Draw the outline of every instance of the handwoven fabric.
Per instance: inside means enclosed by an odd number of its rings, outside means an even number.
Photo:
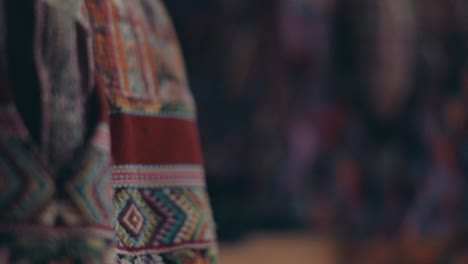
[[[195,106],[190,93],[176,36],[168,16],[160,1],[152,0],[29,0],[20,5],[11,0],[0,0],[0,174],[2,183],[0,187],[0,263],[216,263],[217,249],[213,220],[205,185],[203,162],[195,119]]]
[[[112,218],[111,155],[106,105],[103,91],[87,80],[92,74],[89,65],[79,63],[79,54],[87,54],[86,37],[77,33],[78,28],[86,29],[86,23],[75,9],[71,14],[67,7],[67,1],[58,2],[48,1],[11,1],[1,0],[0,5],[0,29],[0,55],[2,62],[0,77],[0,178],[0,263],[111,263],[115,255],[112,241],[114,234],[111,224]],[[28,100],[39,101],[39,110],[28,106]],[[39,119],[40,128],[33,127],[31,119]],[[39,116],[28,112],[40,111]],[[91,115],[87,119],[85,108]],[[37,93],[40,98],[30,98]]]

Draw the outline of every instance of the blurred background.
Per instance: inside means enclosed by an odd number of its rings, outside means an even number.
[[[171,14],[182,45],[193,92],[198,106],[198,118],[206,162],[207,180],[218,229],[223,263],[320,263],[468,263],[468,84],[468,1],[463,0],[172,0],[165,2]]]

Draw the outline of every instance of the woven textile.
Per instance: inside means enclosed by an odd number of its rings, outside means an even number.
[[[153,0],[124,1],[120,0],[28,0],[22,6],[10,0],[0,0],[0,178],[0,263],[216,263],[217,251],[213,220],[205,185],[203,163],[195,119],[195,108],[185,75],[183,62],[174,30],[161,2]],[[25,69],[21,78],[17,76],[18,69]],[[33,13],[20,15],[24,9]],[[32,41],[32,45],[15,45]],[[38,98],[27,96],[38,93]],[[14,30],[21,27],[21,32]]]
[[[0,172],[1,182],[0,203],[0,263],[112,263],[115,253],[112,243],[112,209],[111,162],[109,132],[104,94],[90,82],[90,66],[80,62],[79,56],[87,55],[86,21],[79,14],[80,6],[85,7],[78,1],[26,1],[22,2],[1,0],[0,5],[0,48],[1,65],[0,70]],[[29,100],[40,100],[40,109],[28,109]],[[33,119],[40,119],[41,128],[31,126]],[[87,111],[92,112],[92,118],[85,118]],[[36,91],[41,98],[30,98]],[[35,110],[40,110],[40,116],[34,116]],[[29,71],[29,65],[33,65],[33,70]]]
[[[196,127],[194,121],[194,106],[185,75],[182,59],[175,34],[168,16],[160,2],[151,0],[125,1],[93,0],[86,2],[93,31],[95,68],[103,80],[111,111],[110,118],[113,155],[115,162],[113,173],[114,185],[116,192],[114,202],[115,225],[119,260],[123,263],[137,260],[143,263],[151,263],[159,259],[173,263],[197,263],[203,260],[207,263],[214,263],[215,241],[213,222],[204,184],[204,177],[201,154]],[[190,253],[182,254],[176,262],[166,253],[183,250]]]

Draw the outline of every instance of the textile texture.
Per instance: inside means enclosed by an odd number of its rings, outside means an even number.
[[[214,223],[205,184],[204,170],[195,117],[195,106],[188,86],[181,54],[173,27],[161,2],[153,0],[124,1],[120,0],[31,0],[20,6],[9,0],[0,0],[0,177],[0,263],[217,263],[217,250]],[[16,76],[19,68],[30,69],[22,73],[29,82]],[[26,30],[16,33],[20,20]],[[31,41],[30,46],[14,44]]]

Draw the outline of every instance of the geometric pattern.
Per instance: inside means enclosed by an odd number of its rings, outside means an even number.
[[[89,144],[83,151],[82,155],[74,161],[79,169],[76,174],[71,174],[65,185],[67,193],[83,215],[87,218],[88,222],[97,224],[110,223],[111,214],[107,213],[112,211],[112,204],[113,194],[111,170],[110,147],[109,149],[110,139],[108,129],[108,125],[104,123],[99,123],[96,128]]]
[[[21,179],[14,174],[11,167],[7,161],[0,156],[0,211],[3,211],[3,209],[8,207],[18,194],[21,190]]]
[[[193,263],[210,264],[217,263],[217,248],[210,248],[209,249],[203,250],[183,249],[161,255],[165,263],[178,263],[182,264],[187,263]]]
[[[27,10],[35,17],[27,23],[31,30],[28,35],[34,36],[30,50],[21,50],[21,59],[34,55],[34,69],[38,76],[37,88],[26,86],[23,92],[37,90],[40,95],[35,98],[40,106],[39,136],[35,141],[27,130],[22,118],[30,120],[30,115],[20,116],[15,108],[15,98],[11,97],[8,85],[16,83],[7,83],[9,76],[4,66],[0,67],[0,102],[5,104],[0,106],[0,190],[0,212],[0,263],[115,263],[116,256],[112,242],[111,216],[113,192],[110,171],[110,149],[105,147],[110,143],[109,133],[105,135],[107,124],[99,113],[105,109],[105,99],[98,96],[98,91],[77,75],[86,75],[85,69],[86,56],[80,56],[78,63],[78,53],[84,51],[88,39],[77,16],[82,10],[81,0],[47,0],[30,2],[31,6],[19,4],[12,13],[19,13],[34,6],[34,10]],[[6,57],[6,51],[0,48],[0,61]],[[5,1],[0,1],[0,13],[6,8]],[[86,115],[86,124],[81,125],[81,114]],[[31,97],[30,93],[20,94],[20,99]],[[10,27],[14,31],[19,30],[14,22]],[[94,127],[100,120],[106,123]],[[28,69],[25,74],[26,79],[30,77]],[[78,64],[84,68],[78,73]],[[77,43],[83,44],[78,52]],[[5,41],[2,30],[0,40]],[[78,99],[86,97],[86,103]],[[58,154],[51,159],[52,152]],[[23,60],[17,65],[24,65]],[[2,27],[6,24],[0,21]]]
[[[54,66],[64,63],[60,68],[48,68],[47,61],[36,61],[41,84],[54,85],[67,91],[78,85],[78,81],[68,81],[68,74],[76,73],[76,62],[85,67],[86,59],[92,62],[86,70],[96,74],[96,85],[103,85],[110,108],[112,124],[124,125],[111,134],[107,125],[108,111],[98,88],[85,86],[94,82],[84,75],[83,90],[87,88],[85,109],[86,121],[82,126],[95,125],[84,130],[66,131],[63,143],[69,144],[67,134],[85,135],[80,144],[73,144],[76,151],[63,151],[74,156],[69,159],[60,155],[55,156],[67,162],[62,164],[43,164],[49,153],[34,145],[12,102],[8,102],[7,113],[0,112],[0,124],[7,124],[0,132],[0,261],[15,263],[116,263],[136,263],[216,263],[216,245],[213,220],[205,187],[197,136],[194,123],[195,111],[192,97],[187,84],[182,58],[175,33],[160,0],[96,0],[76,1],[45,0],[36,5],[35,14],[40,22],[49,21],[55,25],[35,34],[39,49],[33,51],[42,56],[50,54]],[[115,166],[115,193],[111,181],[111,166],[110,137],[121,132],[131,142],[135,134],[127,135],[126,131],[133,128],[121,123],[112,116],[113,111],[152,116],[162,115],[172,122],[173,117],[184,119],[181,130],[165,128],[165,134],[170,140],[190,138],[189,144],[180,144],[186,153],[167,153],[174,149],[170,147],[156,150],[173,159],[179,158],[190,165],[156,166],[157,162],[135,164],[133,168]],[[55,125],[51,131],[57,132],[61,129],[59,117],[72,118],[79,115],[74,107],[69,107],[66,113],[50,111],[53,115],[44,115],[44,131],[55,120]],[[80,44],[92,44],[92,53],[77,57],[75,43],[77,37],[90,37]],[[61,96],[51,97],[51,90],[41,89],[41,99],[45,99],[68,106]],[[45,73],[62,81],[46,83]],[[67,46],[54,48],[47,44],[47,40]],[[59,39],[62,33],[72,34],[73,38]],[[151,130],[147,130],[145,139],[151,140]],[[115,234],[116,247],[112,247],[111,238]],[[109,230],[112,219],[116,233]],[[0,85],[2,95],[6,86]],[[76,35],[67,28],[79,31]],[[8,76],[4,72],[0,72],[0,77]],[[150,159],[156,151],[147,154]],[[68,20],[63,26],[60,19]],[[113,207],[114,217],[109,216]],[[73,101],[80,106],[83,102]],[[128,144],[129,149],[136,146]]]
[[[32,12],[35,18],[31,22],[35,45],[30,45],[31,51],[22,51],[21,58],[35,54],[34,61],[35,72],[39,75],[38,87],[26,87],[24,91],[37,89],[40,94],[37,99],[41,108],[40,136],[34,141],[21,118],[30,119],[28,115],[20,116],[15,106],[15,98],[11,97],[7,81],[10,76],[5,71],[5,64],[0,67],[0,238],[0,263],[115,263],[116,256],[112,242],[114,235],[111,225],[113,189],[111,184],[110,155],[110,136],[108,132],[107,116],[98,114],[106,111],[105,100],[96,87],[84,84],[81,86],[78,79],[73,78],[78,62],[73,60],[78,53],[75,44],[77,35],[85,37],[85,32],[81,32],[81,23],[75,15],[82,11],[78,7],[82,1],[66,0],[31,1]],[[50,86],[68,91],[82,90],[86,97],[81,110],[86,116],[86,131],[79,130],[73,122],[69,124],[72,129],[65,131],[61,125],[65,125],[64,118],[68,121],[79,116],[80,110],[67,103],[67,97],[58,96]],[[51,149],[51,138],[57,143],[71,143],[71,133],[83,137],[83,141],[73,145],[73,151],[56,143],[57,151],[63,149],[65,154],[57,157],[65,162],[50,159]],[[64,106],[63,111],[41,111],[48,108],[48,100]],[[49,131],[63,132],[63,141],[55,141],[58,137],[50,136]],[[70,8],[73,14],[64,14],[62,7]],[[5,58],[5,50],[0,48],[0,61]],[[0,1],[0,13],[8,6],[4,6],[5,1]],[[4,32],[0,30],[0,42],[5,40]],[[87,56],[82,56],[79,62],[84,64]],[[8,25],[16,31],[18,25]],[[52,7],[51,2],[61,5]],[[19,4],[17,12],[23,11]],[[6,23],[0,21],[1,27]]]
[[[214,239],[214,234],[210,233],[212,223],[212,219],[206,219],[207,216],[211,217],[211,212],[205,204],[209,204],[205,188],[168,188],[168,189],[156,191],[157,195],[162,196],[163,194],[173,203],[174,207],[178,207],[185,214],[185,218],[179,232],[175,233],[174,242],[177,243],[192,241],[204,241]]]
[[[156,241],[153,242],[155,247],[162,244],[170,245],[173,240],[176,244],[175,238],[176,232],[182,229],[182,227],[186,219],[186,216],[181,208],[172,203],[164,193],[168,189],[148,190],[144,191],[145,195],[154,208],[158,208],[163,214],[165,219],[165,222],[161,229],[156,236]]]
[[[66,231],[62,231],[61,237],[50,237],[46,235],[27,232],[14,233],[6,232],[0,231],[0,260],[2,264],[15,263],[44,263],[48,264],[57,263],[115,263],[116,255],[114,250],[112,250],[111,240],[104,241],[99,235],[79,234],[71,234]],[[79,239],[80,236],[86,236],[87,239]]]
[[[98,45],[94,45],[94,55],[96,68],[102,78],[112,113],[121,112],[136,114],[167,115],[184,116],[192,119],[194,115],[194,103],[187,82],[182,56],[178,44],[176,36],[169,18],[161,2],[157,0],[136,0],[132,1],[114,0],[90,0],[85,2],[90,15],[91,25],[94,34],[93,39],[98,40]]]
[[[23,139],[2,135],[0,141],[0,248],[5,255],[0,261],[2,263],[56,263],[101,263],[115,263],[115,252],[112,245],[113,233],[110,228],[110,213],[112,209],[112,189],[109,165],[109,153],[90,145],[86,146],[88,155],[77,157],[78,170],[74,178],[67,179],[63,182],[56,177],[52,177],[36,154],[35,150]],[[43,220],[45,215],[56,217],[68,216],[69,210],[75,212],[79,209],[77,223],[69,222],[67,218],[63,218],[60,229],[50,226],[56,222],[48,222]],[[49,214],[46,209],[57,204],[61,205]],[[109,191],[104,191],[103,183]]]
[[[120,242],[130,249],[145,247],[150,241],[158,227],[160,227],[162,220],[161,216],[151,209],[145,201],[137,189],[121,190],[117,191],[114,201],[114,207],[116,211],[116,216],[117,222],[115,225],[117,236]]]
[[[25,220],[31,217],[36,212],[52,197],[54,190],[54,184],[41,162],[32,154],[23,143],[16,139],[12,138],[6,139],[0,137],[0,177],[2,180],[2,188],[4,191],[0,193],[0,212],[3,216],[0,221],[5,220]]]
[[[134,253],[140,251],[145,252],[150,251],[154,253],[161,253],[173,248],[178,248],[185,245],[206,247],[207,244],[211,244],[215,241],[214,226],[205,187],[164,187],[160,188],[136,189],[138,188],[121,189],[116,193],[115,206],[117,209],[117,233],[119,240],[117,247],[119,249],[131,248]]]
[[[69,167],[70,174],[51,174],[38,155],[38,150],[29,143],[31,139],[22,138],[15,134],[1,134],[0,139],[0,193],[0,247],[5,250],[8,260],[4,263],[48,263],[53,260],[63,263],[113,263],[109,258],[115,258],[115,253],[111,244],[113,232],[109,229],[113,192],[110,171],[110,151],[102,148],[105,144],[95,145],[96,140],[91,140],[88,145],[83,146],[83,150]],[[78,222],[69,222],[68,213],[78,211]],[[94,132],[92,139],[99,137],[104,141],[99,132],[100,125]],[[61,222],[61,228],[57,229],[52,226],[59,217]],[[53,222],[44,221],[44,216],[52,216]],[[56,211],[47,212],[47,208],[55,208]]]
[[[106,213],[112,210],[112,202],[113,193],[111,187],[111,170],[109,153],[102,153],[102,150],[92,148],[87,150],[83,157],[84,159],[82,164],[79,164],[83,169],[66,183],[67,195],[70,195],[71,199],[81,210],[81,211],[91,223],[97,223],[110,222],[111,215]]]
[[[114,202],[114,227],[116,231],[116,249],[120,263],[216,263],[216,239],[211,209],[205,186],[205,179],[195,122],[195,106],[187,81],[182,57],[175,32],[161,0],[85,0],[92,30],[94,66],[105,90],[109,105],[113,152],[115,164],[112,169],[112,180],[115,191]]]
[[[112,169],[112,177],[114,188],[129,187],[140,187],[149,188],[153,187],[188,186],[198,186],[203,187],[205,184],[204,170],[203,166],[199,165],[146,165],[124,164],[114,165]]]
[[[125,211],[126,211],[119,220],[126,229],[136,238],[142,229],[144,221],[145,220],[134,203],[129,202],[127,206],[128,207]]]
[[[76,167],[70,169],[76,172],[73,177],[68,178],[62,183],[50,174],[37,156],[34,148],[27,144],[27,140],[17,138],[13,135],[9,136],[1,135],[0,140],[0,188],[5,190],[0,192],[0,247],[5,249],[8,259],[5,263],[48,263],[52,260],[56,260],[60,263],[115,263],[115,253],[111,244],[113,232],[109,229],[112,204],[113,191],[111,181],[109,158],[110,152],[96,147],[92,143],[86,146],[83,154],[76,157]],[[75,210],[79,208],[80,221],[76,224],[65,221],[60,229],[56,229],[41,220],[44,215],[50,215],[54,217],[62,217],[70,210]],[[48,214],[45,209],[61,201],[62,205],[56,213]],[[95,136],[99,134],[96,130]]]

